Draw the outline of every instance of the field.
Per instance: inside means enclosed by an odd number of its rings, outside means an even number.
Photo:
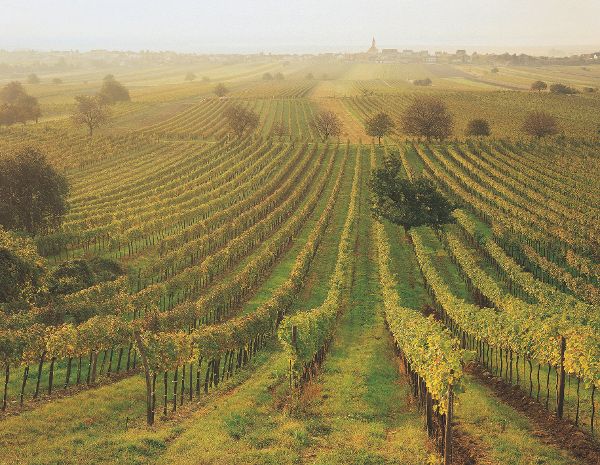
[[[450,448],[454,464],[600,464],[598,420],[600,371],[600,92],[559,95],[528,91],[536,78],[576,86],[600,87],[600,66],[501,67],[496,74],[478,65],[356,63],[319,59],[280,60],[266,56],[252,61],[208,62],[202,65],[144,66],[134,69],[104,68],[41,75],[41,83],[24,85],[39,100],[43,115],[39,122],[0,128],[0,156],[26,145],[39,148],[70,182],[69,210],[59,231],[35,239],[49,269],[76,258],[107,257],[121,262],[126,276],[64,297],[60,310],[68,317],[59,323],[40,325],[33,315],[0,314],[0,358],[10,351],[1,345],[19,330],[31,335],[27,349],[2,361],[4,406],[0,414],[0,464],[436,464]],[[426,226],[409,230],[375,219],[370,212],[369,177],[388,155],[401,159],[403,178],[429,177],[456,206],[454,222],[437,231]],[[425,94],[442,98],[454,116],[454,135],[444,142],[411,138],[398,129],[378,143],[364,132],[368,117],[383,110],[397,121],[414,96]],[[130,90],[132,101],[113,104],[110,122],[90,136],[70,121],[75,95],[94,93],[109,72]],[[557,118],[561,134],[536,141],[521,132],[522,120],[530,110],[545,110]],[[261,119],[255,132],[238,138],[229,131],[223,110],[233,102],[255,111]],[[343,122],[342,136],[323,141],[311,122],[320,110],[333,110]],[[485,117],[493,128],[491,137],[467,138],[464,134],[469,119]],[[146,380],[135,324],[144,321],[152,328],[142,335],[152,364]],[[221,81],[231,92],[216,98],[212,89]],[[412,79],[432,78],[431,87],[414,87]],[[282,73],[285,79],[264,81],[263,73]],[[155,424],[147,426],[148,401]],[[190,83],[183,79],[191,71],[199,78]],[[274,131],[280,123],[288,130],[281,136]]]

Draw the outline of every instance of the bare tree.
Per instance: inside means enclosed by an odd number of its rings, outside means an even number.
[[[339,117],[332,111],[324,110],[326,111],[321,111],[316,115],[312,125],[324,142],[330,137],[336,137],[340,135],[343,126]]]
[[[215,86],[214,93],[220,98],[221,98],[225,96],[229,91],[229,89],[223,83],[219,83]]]
[[[233,132],[240,138],[245,132],[255,129],[259,123],[259,116],[253,111],[238,104],[231,104],[224,110],[223,114],[227,120],[228,124]]]
[[[87,126],[90,138],[92,136],[95,129],[107,123],[110,116],[110,112],[103,98],[99,96],[91,96],[81,95],[75,97],[77,104],[75,111],[72,116],[72,119],[75,124],[79,124]]]
[[[386,112],[381,112],[374,115],[366,121],[365,126],[366,130],[366,134],[372,137],[378,137],[379,144],[381,144],[381,138],[387,134],[393,129],[395,125],[391,118]]]
[[[556,119],[551,115],[542,111],[535,111],[527,114],[522,127],[523,131],[528,134],[540,138],[549,135],[557,134],[559,129]]]
[[[415,98],[411,104],[406,108],[401,119],[404,132],[409,135],[420,136],[426,137],[428,140],[432,138],[445,139],[451,135],[453,126],[453,117],[449,112],[444,102],[435,97],[427,96],[420,96]]]

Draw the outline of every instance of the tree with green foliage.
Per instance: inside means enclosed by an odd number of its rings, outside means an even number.
[[[218,83],[215,87],[214,91],[215,95],[216,95],[220,98],[224,97],[229,91],[229,89],[222,83]]]
[[[86,126],[89,132],[89,136],[92,137],[94,130],[108,122],[110,115],[110,111],[106,104],[106,102],[101,96],[93,96],[82,95],[74,97],[77,103],[75,111],[72,116],[73,123]]]
[[[489,136],[491,133],[489,122],[485,119],[477,118],[478,119],[473,119],[469,121],[467,126],[466,133],[467,136],[475,136],[479,137],[484,136]]]
[[[190,82],[195,80],[196,78],[196,77],[195,73],[191,72],[188,72],[185,76],[185,81],[189,81]]]
[[[201,80],[202,80],[203,83],[207,83],[210,82],[210,78],[207,76],[203,76]]]
[[[453,126],[453,117],[449,112],[444,102],[435,97],[429,96],[417,96],[408,106],[404,111],[401,120],[403,129],[406,134],[414,136],[425,137],[429,140],[433,138],[444,140],[451,135]]]
[[[539,80],[537,80],[531,84],[530,90],[540,92],[547,89],[548,86],[546,82]]]
[[[309,72],[305,77],[306,80],[313,80],[314,78],[314,76],[312,72]]]
[[[394,122],[388,114],[384,112],[379,112],[368,119],[365,124],[366,134],[372,137],[378,137],[378,143],[381,144],[381,138],[383,137],[391,131],[392,131],[395,126]]]
[[[259,115],[253,111],[238,104],[232,104],[227,106],[223,113],[231,130],[240,138],[245,132],[256,129],[259,123]]]
[[[124,101],[130,101],[130,95],[128,90],[120,83],[113,78],[115,77],[111,75],[107,75],[104,79],[99,95],[107,104],[113,104],[117,102]]]
[[[68,207],[67,203],[68,185],[66,178],[55,170],[47,161],[45,155],[33,148],[29,147],[20,150],[11,155],[0,159],[0,225],[7,229],[21,230],[33,235],[47,233],[54,230],[59,226]]]
[[[262,79],[266,81],[270,81],[273,80],[273,75],[269,72],[265,72],[262,77]]]
[[[60,78],[53,78],[52,81],[53,84],[58,85],[62,84],[63,82],[64,81]]]
[[[46,263],[39,255],[33,241],[29,238],[19,236],[0,227],[0,303],[9,304],[15,304],[19,302],[33,303],[36,297],[45,289]]]
[[[557,120],[551,115],[542,111],[534,111],[527,114],[522,127],[523,131],[528,134],[535,137],[540,138],[550,135],[554,135],[558,133],[559,130]]]
[[[395,224],[401,225],[407,231],[414,227],[426,225],[439,229],[442,225],[454,222],[452,212],[456,207],[438,191],[432,181],[425,178],[419,178],[413,181],[402,177],[403,167],[399,157],[393,155],[384,157],[383,167],[374,170],[368,184],[371,191],[372,212],[377,219],[386,219]]]

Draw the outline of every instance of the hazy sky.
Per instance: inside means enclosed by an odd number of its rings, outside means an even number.
[[[571,50],[574,45],[584,51],[591,51],[600,48],[600,0],[344,0],[247,0],[28,0],[0,0],[0,49],[88,49],[99,48],[136,50],[143,49],[172,50],[196,52],[310,52],[356,50],[367,47],[373,34],[379,45],[397,48],[422,46],[444,48],[457,46],[483,50],[541,47],[541,51],[553,47]]]

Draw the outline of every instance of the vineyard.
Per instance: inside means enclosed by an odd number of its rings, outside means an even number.
[[[199,80],[183,82],[189,65],[129,71],[118,76],[131,90],[131,100],[113,105],[109,122],[90,137],[70,120],[74,95],[91,92],[102,73],[72,74],[56,87],[41,83],[26,88],[39,99],[43,115],[39,122],[0,128],[0,158],[28,145],[39,149],[69,182],[68,210],[59,229],[16,240],[0,227],[0,243],[16,242],[48,270],[83,261],[104,260],[122,269],[120,275],[55,297],[50,303],[17,310],[0,305],[0,396],[0,463],[5,464],[233,464],[600,464],[600,140],[597,133],[600,107],[597,93],[570,95],[539,94],[519,89],[534,78],[563,79],[571,85],[597,84],[597,75],[563,67],[504,69],[495,77],[478,68],[302,60],[291,63],[265,59],[254,63],[207,63],[195,70]],[[450,225],[406,229],[372,214],[371,174],[391,158],[400,160],[403,180],[428,178],[455,207]],[[396,122],[418,94],[443,98],[454,116],[454,134],[444,141],[407,136],[398,125],[379,141],[366,135],[365,124],[374,113],[385,112]],[[561,133],[548,138],[530,138],[521,133],[522,118],[535,109],[554,113]],[[233,105],[257,114],[257,127],[239,136],[230,131],[226,110]],[[323,109],[337,113],[344,126],[338,137],[323,137],[314,121]],[[491,137],[462,136],[472,116],[485,117],[492,125]],[[411,82],[431,74],[432,88],[415,88]],[[212,92],[218,82],[229,87],[226,96]]]

